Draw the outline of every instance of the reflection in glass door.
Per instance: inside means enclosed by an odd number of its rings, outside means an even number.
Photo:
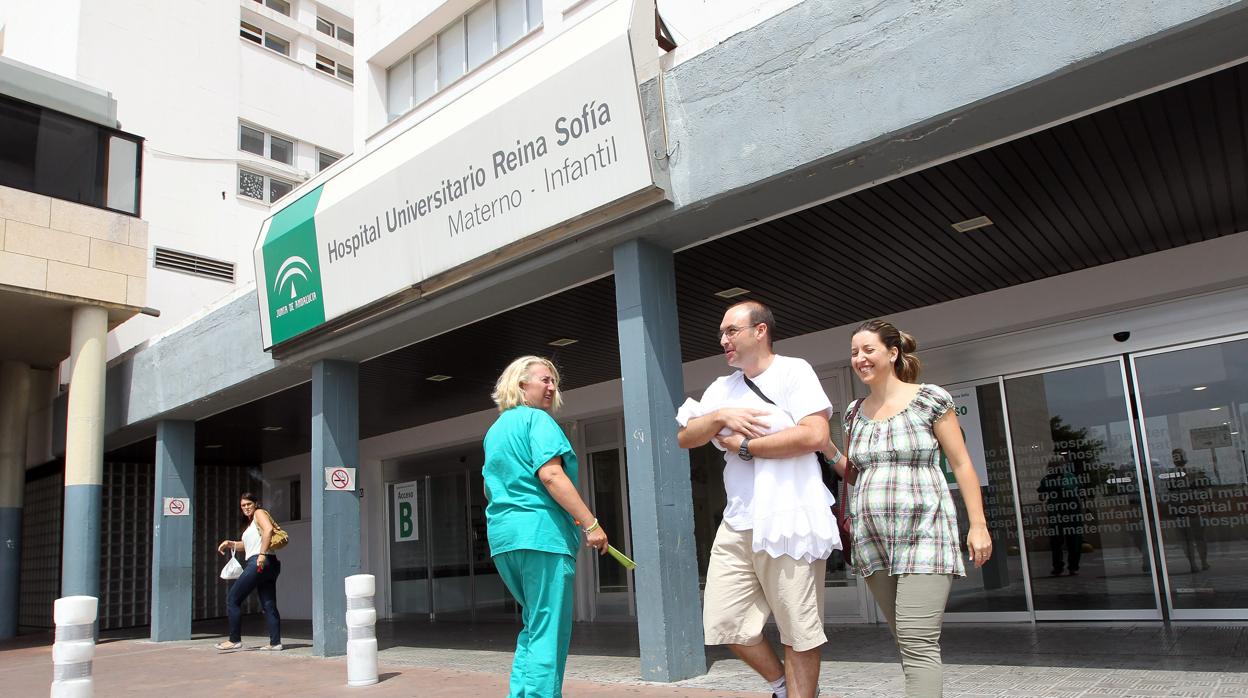
[[[1123,362],[1114,360],[1013,377],[1004,381],[1036,619],[1160,618],[1159,599],[1152,570],[1151,538],[1144,515],[1133,424],[1128,405]]]
[[[1029,620],[1031,609],[1028,603],[1028,577],[1018,533],[1019,529],[1007,427],[1003,406],[1002,384],[998,379],[980,384],[948,386],[967,448],[980,480],[982,498],[994,552],[989,561],[979,569],[967,562],[965,578],[955,578],[946,610],[950,620]],[[958,515],[959,541],[965,559],[969,520],[961,491],[946,462],[943,458],[942,463]]]
[[[1145,451],[1151,474],[1154,511],[1158,524],[1166,591],[1172,618],[1181,619],[1248,617],[1248,447],[1243,431],[1245,410],[1248,406],[1248,338],[1140,354],[1132,358],[1145,437]]]

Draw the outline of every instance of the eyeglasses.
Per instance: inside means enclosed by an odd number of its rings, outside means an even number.
[[[716,338],[717,342],[726,337],[727,339],[732,340],[741,332],[747,329],[750,329],[764,323],[753,323],[744,327],[729,326],[725,329],[719,331]]]

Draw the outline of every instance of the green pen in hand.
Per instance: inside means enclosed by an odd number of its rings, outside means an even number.
[[[607,553],[613,557],[616,561],[628,570],[632,570],[636,568],[636,563],[621,552],[609,544],[607,548]]]

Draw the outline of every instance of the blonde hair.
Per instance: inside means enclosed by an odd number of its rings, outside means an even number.
[[[562,396],[559,388],[560,378],[559,371],[551,361],[544,357],[531,355],[521,357],[512,361],[498,378],[491,397],[501,412],[526,403],[522,384],[530,381],[529,367],[535,364],[541,364],[547,367],[550,372],[556,387],[551,409],[552,412],[558,412],[562,406]]]

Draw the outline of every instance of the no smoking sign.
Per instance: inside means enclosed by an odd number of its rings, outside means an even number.
[[[163,512],[165,516],[190,516],[190,503],[189,498],[181,497],[164,497],[164,510]]]
[[[354,491],[356,488],[356,469],[343,467],[325,467],[325,491]]]

